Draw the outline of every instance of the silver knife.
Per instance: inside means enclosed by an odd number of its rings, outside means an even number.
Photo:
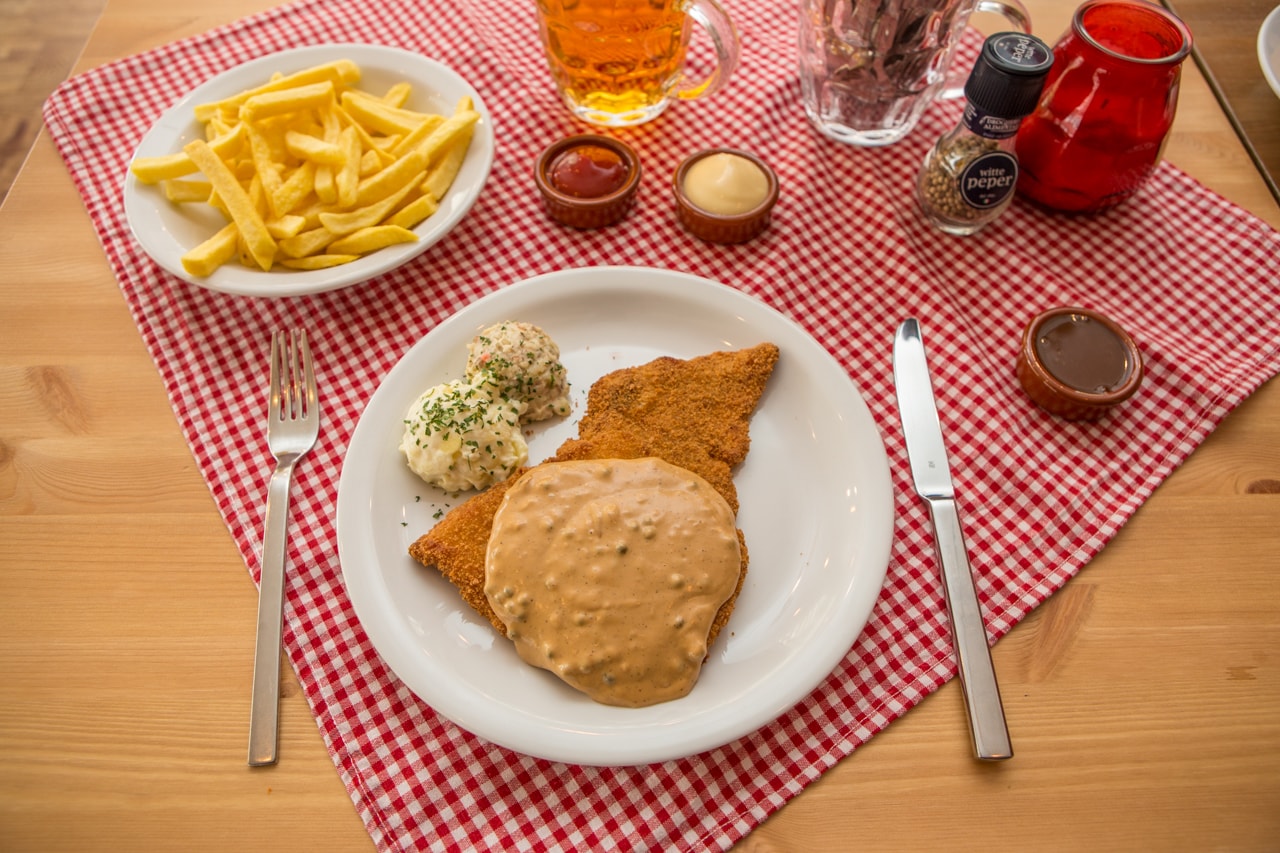
[[[921,333],[916,318],[903,321],[895,337],[893,363],[897,400],[915,487],[919,496],[927,503],[933,523],[935,546],[942,569],[943,589],[976,758],[987,760],[1011,759],[1013,753],[988,643],[985,625],[968,557]]]

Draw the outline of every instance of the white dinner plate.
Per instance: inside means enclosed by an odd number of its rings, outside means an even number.
[[[331,44],[284,51],[242,64],[202,84],[163,114],[145,136],[133,156],[154,156],[175,153],[194,138],[203,138],[202,126],[194,117],[193,106],[222,99],[267,82],[273,73],[287,74],[330,61],[347,58],[360,66],[362,73],[358,88],[379,95],[399,81],[411,83],[413,92],[405,107],[422,112],[450,115],[461,97],[470,95],[480,115],[466,159],[439,209],[415,228],[418,241],[390,246],[347,264],[323,270],[297,271],[278,268],[270,272],[248,268],[237,262],[227,263],[206,278],[191,276],[182,266],[181,257],[226,224],[222,216],[207,204],[170,204],[159,185],[146,186],[129,173],[124,184],[125,213],[132,233],[147,254],[168,272],[193,284],[224,293],[268,297],[296,296],[333,290],[361,282],[401,265],[427,250],[455,227],[475,202],[489,174],[494,154],[493,124],[479,96],[464,79],[443,64],[399,48],[361,44]]]
[[[1265,78],[1276,96],[1280,98],[1280,6],[1276,6],[1266,18],[1258,34],[1257,46],[1259,62]]]
[[[641,765],[696,754],[739,738],[777,718],[815,688],[848,653],[868,619],[884,581],[892,538],[893,502],[887,458],[878,429],[858,390],[842,367],[800,327],[750,296],[709,280],[657,269],[610,267],[561,271],[513,284],[464,308],[416,343],[385,378],[363,413],[349,445],[340,480],[336,517],[342,575],[359,619],[382,658],[415,694],[466,730],[511,749],[554,761],[592,765]],[[771,341],[780,346],[781,357],[751,423],[751,453],[735,473],[750,564],[744,588],[690,695],[639,710],[600,705],[518,658],[513,646],[464,603],[452,585],[408,556],[409,545],[466,495],[451,497],[411,474],[398,448],[407,409],[426,387],[464,375],[468,341],[487,325],[508,320],[532,322],[556,340],[571,383],[572,415],[529,433],[530,462],[543,460],[576,431],[588,388],[603,374],[667,355],[684,358]]]

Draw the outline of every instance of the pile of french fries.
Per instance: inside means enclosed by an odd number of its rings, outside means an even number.
[[[160,186],[171,203],[208,203],[223,213],[228,224],[182,257],[183,268],[194,277],[206,277],[235,258],[251,268],[313,270],[343,264],[390,245],[418,240],[412,229],[436,211],[464,161],[479,117],[470,98],[463,97],[449,116],[414,111],[404,107],[413,92],[409,83],[398,83],[380,96],[356,88],[362,72],[355,62],[340,60],[283,76],[229,98],[194,107],[206,138],[192,141],[174,154],[135,158],[129,169],[141,183]]]

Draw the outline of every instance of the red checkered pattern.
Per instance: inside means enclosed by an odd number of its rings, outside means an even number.
[[[619,133],[637,146],[646,169],[637,207],[624,224],[589,234],[565,230],[543,216],[530,175],[535,153],[561,135],[582,131],[554,97],[537,47],[530,0],[401,0],[387,4],[306,0],[82,74],[63,85],[46,104],[45,121],[77,185],[197,461],[253,577],[258,575],[265,485],[271,465],[263,434],[265,354],[271,329],[308,327],[317,353],[325,429],[295,478],[285,636],[288,651],[337,768],[379,849],[604,849],[714,850],[727,848],[828,769],[955,674],[927,515],[912,493],[891,383],[890,340],[902,317],[921,317],[991,638],[998,638],[1084,566],[1163,480],[1237,404],[1280,368],[1280,235],[1167,164],[1131,203],[1098,217],[1052,216],[1019,204],[972,239],[947,238],[924,223],[912,202],[911,184],[926,147],[958,115],[958,102],[936,104],[912,138],[884,150],[858,150],[827,141],[809,130],[799,105],[793,5],[727,0],[743,37],[743,65],[724,91],[705,104],[679,104],[651,125]],[[837,670],[796,708],[758,732],[713,752],[650,767],[602,769],[551,764],[497,748],[444,721],[393,677],[360,629],[340,579],[333,512],[343,455],[357,419],[380,380],[408,347],[459,308],[518,279],[588,264],[653,266],[696,273],[752,294],[802,324],[843,364],[862,390],[883,433],[894,474],[897,527],[885,588],[867,629]],[[409,265],[358,287],[311,297],[265,300],[212,294],[167,276],[129,238],[120,193],[129,155],[151,123],[181,95],[220,71],[269,52],[330,41],[396,45],[444,61],[473,83],[491,111],[498,138],[493,173],[475,208],[451,235]],[[1099,425],[1064,423],[1034,409],[1015,383],[1013,364],[1020,328],[1037,310],[1064,303],[1088,305],[1116,318],[1141,342],[1149,372],[1140,395]],[[736,248],[702,244],[679,229],[669,199],[669,178],[682,155],[712,144],[750,148],[775,166],[783,187],[772,227],[760,240]]]

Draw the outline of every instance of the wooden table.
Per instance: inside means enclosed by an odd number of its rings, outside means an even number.
[[[195,466],[75,190],[48,138],[42,135],[0,214],[0,703],[0,848],[9,851],[366,850],[372,846],[331,763],[296,681],[287,676],[283,697],[282,763],[269,769],[244,766],[256,592]],[[743,851],[882,850],[1274,850],[1280,835],[1280,388],[1274,381],[1249,400],[1157,491],[1103,554],[994,648],[1017,757],[1001,765],[971,760],[958,684],[947,685],[813,785],[739,845]],[[1210,187],[1279,227],[1278,209],[1197,70],[1188,62],[1179,116],[1166,156]],[[268,6],[271,0],[111,0],[77,68],[81,70],[205,30]],[[1070,0],[1030,0],[1037,32],[1052,42],[1065,29],[1074,5]],[[1240,32],[1241,52],[1254,35]]]
[[[1274,95],[1261,70],[1256,47],[1256,35],[1268,13],[1276,6],[1276,0],[1165,0],[1165,4],[1179,15],[1193,31],[1194,58],[1278,203],[1280,203],[1280,99]]]

